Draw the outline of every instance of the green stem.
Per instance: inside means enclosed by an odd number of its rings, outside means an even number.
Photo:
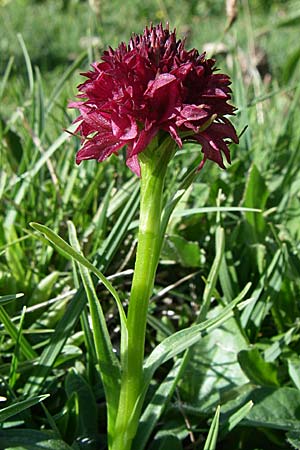
[[[136,259],[127,319],[128,337],[127,347],[122,364],[122,375],[120,397],[114,438],[111,450],[130,450],[132,441],[136,433],[137,429],[141,406],[138,401],[140,395],[142,391],[144,349],[148,306],[149,300],[152,293],[159,257],[161,244],[161,222],[162,200],[164,181],[168,163],[173,154],[174,144],[167,138],[159,148],[155,148],[153,145],[140,155],[141,182],[140,218]]]

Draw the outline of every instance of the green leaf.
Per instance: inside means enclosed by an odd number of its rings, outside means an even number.
[[[286,268],[284,253],[282,249],[278,249],[275,253],[270,264],[266,267],[264,275],[260,279],[252,295],[254,301],[245,308],[241,315],[241,324],[243,328],[248,328],[249,322],[255,331],[259,329],[263,319],[270,308],[275,301],[276,297],[279,293]]]
[[[183,367],[182,364],[182,359],[178,359],[164,380],[157,389],[153,397],[145,409],[140,419],[137,433],[134,439],[132,450],[144,450],[156,424],[162,415],[170,400],[173,394],[181,375]]]
[[[24,388],[24,393],[29,394],[37,393],[43,388],[43,384],[47,376],[51,371],[54,364],[66,341],[71,334],[87,301],[84,290],[82,285],[69,303],[63,317],[57,325],[49,343],[43,351],[39,359],[38,364]],[[138,185],[134,190],[129,192],[125,198],[126,202],[121,213],[107,238],[106,238],[97,255],[97,265],[102,268],[106,269],[121,243],[124,238],[129,226],[138,207]]]
[[[216,254],[208,276],[203,295],[202,303],[199,315],[197,319],[197,323],[201,322],[206,318],[211,302],[212,295],[215,288],[216,284],[218,278],[222,260],[224,253],[225,244],[224,229],[218,225],[216,229],[216,237],[215,242]]]
[[[50,395],[47,394],[43,395],[37,396],[24,400],[20,401],[17,403],[11,405],[0,410],[0,422],[4,422],[5,421],[9,418],[16,415],[25,410],[49,397],[49,396]]]
[[[51,337],[50,341],[43,351],[38,360],[38,365],[32,373],[27,382],[24,388],[24,392],[26,395],[40,392],[43,388],[43,384],[47,376],[50,372],[54,364],[62,350],[68,338],[71,334],[86,303],[86,299],[83,289],[77,292],[66,308],[65,314],[56,327],[55,331]]]
[[[82,356],[83,353],[81,348],[77,346],[73,345],[65,344],[61,352],[55,362],[54,367],[57,368],[60,366],[64,366],[67,363],[71,361],[75,361]]]
[[[185,267],[199,267],[200,263],[201,255],[200,251],[199,244],[195,242],[190,242],[179,236],[169,236],[165,239],[162,251],[161,258],[175,262]]]
[[[219,426],[220,408],[220,406],[218,406],[212,422],[209,431],[204,447],[204,450],[215,450],[217,442]]]
[[[60,273],[57,271],[53,271],[44,278],[41,279],[35,288],[30,299],[30,305],[34,305],[40,302],[42,298],[44,302],[50,298],[53,288],[59,277]]]
[[[65,87],[66,81],[68,80],[78,67],[80,67],[82,63],[87,56],[86,50],[85,52],[84,50],[78,57],[70,66],[64,73],[62,77],[60,77],[58,82],[51,93],[49,97],[48,104],[46,105],[45,112],[45,116],[47,116],[50,112],[55,104],[55,101],[60,93]]]
[[[212,206],[208,207],[194,208],[179,210],[174,211],[173,216],[176,217],[185,217],[198,214],[209,213],[218,213],[223,212],[221,213],[232,212],[249,212],[262,213],[261,209],[254,207],[239,207],[221,206],[217,206],[213,207]]]
[[[144,386],[148,386],[153,374],[158,367],[170,359],[176,356],[197,342],[213,329],[225,322],[232,316],[232,311],[245,296],[250,288],[251,284],[249,283],[236,299],[235,299],[220,312],[215,318],[207,320],[200,324],[192,326],[186,329],[181,330],[170,336],[165,339],[154,349],[147,359],[144,366]]]
[[[73,369],[68,374],[65,382],[66,392],[69,398],[75,395],[78,410],[77,415],[78,424],[76,432],[76,436],[79,436],[91,434],[92,435],[97,433],[98,424],[97,417],[97,406],[95,398],[91,388],[84,378]]]
[[[3,223],[3,227],[9,229],[15,221],[18,211],[18,207],[22,202],[24,198],[26,193],[30,186],[30,182],[33,178],[49,160],[52,155],[58,150],[65,141],[69,139],[69,133],[63,132],[52,144],[42,155],[39,160],[34,163],[33,167],[28,170],[16,179],[15,183],[21,183],[21,184],[14,198],[14,207],[10,209],[6,215],[5,219]],[[68,129],[69,132],[74,132],[76,128],[76,124],[72,124]]]
[[[222,436],[233,430],[249,413],[253,406],[253,401],[251,400],[242,406],[235,412],[231,414],[224,420],[224,419],[221,414],[221,424],[220,429],[221,427],[220,435]]]
[[[155,440],[149,450],[183,450],[182,444],[179,438],[174,435],[170,434],[170,435],[166,434],[160,438]]]
[[[32,67],[30,57],[27,50],[25,43],[21,34],[19,33],[18,32],[17,37],[18,39],[24,56],[27,72],[29,84],[29,89],[31,94],[33,93],[34,85],[34,80]]]
[[[223,402],[223,399],[235,394],[230,393],[249,381],[238,364],[237,357],[238,352],[248,347],[248,343],[235,318],[231,318],[219,327],[211,331],[205,336],[194,346],[190,350],[191,355],[189,364],[186,369],[181,384],[181,388],[184,393],[185,400],[200,414],[212,413],[212,409]],[[209,313],[208,318],[216,317],[221,308],[219,307]]]
[[[269,347],[268,346],[264,352],[264,357],[265,361],[270,362],[272,362],[276,360],[288,346],[298,331],[298,327],[292,327],[294,328],[290,328],[287,332],[280,336],[276,337],[275,343],[274,341]]]
[[[297,26],[300,24],[300,14],[299,12],[295,12],[288,17],[281,20],[274,24],[276,26],[274,27],[280,28],[284,27]]]
[[[6,88],[7,83],[12,67],[14,61],[14,57],[12,56],[11,56],[8,61],[7,65],[0,84],[0,102],[2,98]]]
[[[3,129],[3,138],[8,148],[7,157],[11,167],[14,172],[18,172],[18,168],[20,163],[23,156],[23,152],[22,141],[20,135],[14,130],[10,124],[7,124],[5,120],[0,116],[0,124]]]
[[[288,364],[288,369],[289,375],[294,384],[300,392],[300,358],[298,357],[293,357],[295,358],[290,358],[287,360]]]
[[[243,350],[239,352],[238,356],[238,360],[241,367],[244,372],[247,376],[250,381],[256,384],[263,386],[279,386],[277,374],[277,369],[275,365],[271,363],[265,361],[260,354],[257,348],[253,348],[251,349]]]
[[[61,440],[57,438],[56,434],[52,432],[39,431],[32,429],[17,429],[13,430],[0,430],[0,448],[8,450],[71,450],[71,447]]]
[[[264,179],[254,163],[250,169],[245,189],[243,202],[243,206],[250,208],[256,208],[264,210],[269,193],[266,186]],[[246,220],[249,225],[249,233],[251,233],[252,239],[251,243],[260,241],[265,233],[266,225],[265,220],[262,215],[252,212],[245,212],[245,216]]]
[[[170,218],[174,210],[180,201],[187,190],[195,180],[198,174],[197,168],[192,168],[181,182],[177,189],[175,193],[172,197],[164,207],[162,212],[161,223],[161,240],[160,247],[162,247],[162,244]]]
[[[246,419],[244,419],[243,424],[253,427],[265,427],[285,430],[290,431],[294,431],[300,428],[300,411],[299,407],[300,401],[300,393],[298,389],[286,387],[278,388],[265,387],[255,389],[248,395],[254,404]]]
[[[14,386],[17,379],[17,372],[20,356],[20,342],[22,335],[24,322],[26,311],[26,307],[24,306],[22,310],[20,321],[18,327],[18,334],[11,362],[9,377],[9,385],[12,390]]]
[[[3,305],[11,302],[14,301],[19,298],[23,297],[24,295],[23,293],[20,293],[16,294],[12,294],[1,296],[0,297],[0,305]]]
[[[19,342],[20,349],[24,356],[29,360],[37,358],[37,354],[28,341],[23,335],[19,337],[19,333],[18,329],[14,323],[13,323],[5,309],[1,305],[0,308],[0,319],[2,322],[7,332],[13,340],[15,342]]]
[[[115,299],[119,312],[121,323],[126,324],[126,317],[123,308],[122,304],[116,291],[112,285],[100,271],[81,254],[77,251],[71,246],[67,243],[59,236],[46,226],[36,223],[30,223],[31,227],[44,234],[47,239],[56,247],[60,249],[67,258],[73,259],[77,262],[85,267],[97,276],[113,297]]]
[[[105,317],[100,303],[97,297],[95,289],[89,272],[85,266],[79,263],[79,269],[88,300],[91,314],[94,342],[102,380],[104,385],[106,399],[107,403],[109,422],[109,427],[113,426],[116,418],[120,386],[119,388],[121,374],[119,361],[114,353],[106,323]],[[76,251],[80,255],[80,247],[77,239],[76,230],[72,222],[68,221],[68,225],[71,244]],[[124,314],[124,321],[121,320],[121,338],[123,343],[122,347],[127,348],[126,342],[127,336],[126,318]],[[108,431],[111,432],[111,427]]]
[[[287,438],[287,442],[294,448],[298,450],[299,450],[300,446],[300,430],[298,431],[292,431],[288,432],[286,436]]]
[[[35,67],[36,80],[35,87],[35,99],[34,103],[35,113],[34,124],[35,132],[37,136],[41,136],[44,130],[45,124],[45,114],[44,95],[41,75],[38,67]]]
[[[300,47],[299,47],[290,54],[288,55],[287,60],[283,68],[283,73],[282,75],[284,84],[288,84],[288,83],[292,77],[299,63],[300,55]]]

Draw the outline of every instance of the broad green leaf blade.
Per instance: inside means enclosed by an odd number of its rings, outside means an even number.
[[[264,427],[292,431],[299,429],[300,417],[300,411],[299,407],[300,401],[300,393],[298,389],[286,387],[277,388],[265,387],[263,388],[254,389],[247,397],[252,400],[254,404],[251,410],[243,422],[243,424],[253,427]]]
[[[207,438],[204,446],[204,450],[215,450],[217,442],[219,426],[220,408],[218,405],[215,415],[211,424]]]
[[[70,446],[58,438],[56,434],[52,432],[47,431],[39,431],[32,429],[18,429],[14,430],[0,430],[0,448],[11,450],[15,449],[18,450],[73,450]]]
[[[225,307],[217,317],[205,321],[200,324],[192,326],[186,329],[181,330],[170,336],[165,339],[154,349],[147,359],[144,366],[144,386],[148,386],[153,374],[158,367],[170,359],[176,356],[200,340],[210,330],[215,328],[227,320],[232,316],[232,312],[239,302],[241,302],[250,288],[251,283],[248,283],[238,297]]]
[[[201,258],[201,254],[199,244],[196,242],[190,242],[180,236],[176,235],[168,235],[164,241],[161,255],[161,259],[175,262],[179,264],[184,267],[188,267],[199,268]]]
[[[260,354],[257,348],[253,347],[255,348],[240,351],[238,355],[238,359],[240,366],[251,382],[263,386],[279,386],[279,383],[277,375],[277,369],[275,365],[271,363],[265,361]]]
[[[237,360],[237,355],[239,351],[248,347],[248,342],[239,326],[235,317],[233,317],[221,326],[211,331],[189,350],[190,354],[190,360],[181,381],[181,387],[185,395],[186,402],[200,415],[213,413],[218,404],[223,404],[223,399],[235,394],[230,393],[249,382],[241,368]],[[220,306],[214,310],[210,311],[208,317],[217,316]]]
[[[30,398],[11,405],[0,410],[0,422],[4,422],[5,421],[9,418],[18,414],[21,412],[42,401],[49,397],[49,396],[50,395],[46,394],[45,395],[41,395]]]

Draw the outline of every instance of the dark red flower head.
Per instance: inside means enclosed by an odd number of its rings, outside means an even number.
[[[157,133],[161,130],[170,135],[181,148],[184,140],[199,142],[204,154],[201,167],[207,158],[224,167],[222,153],[230,163],[228,139],[237,143],[238,139],[234,127],[224,115],[232,115],[235,108],[227,102],[231,99],[230,79],[226,74],[215,73],[214,59],[205,59],[205,54],[199,54],[196,49],[186,50],[184,41],[177,40],[175,31],[171,32],[160,24],[154,27],[146,28],[142,35],[134,35],[128,45],[122,42],[116,50],[110,49],[104,52],[101,62],[92,64],[92,70],[83,74],[88,79],[78,87],[82,101],[71,103],[70,107],[79,109],[80,115],[76,120],[79,124],[77,131],[81,134],[83,141],[76,158],[77,163],[87,159],[95,159],[102,161],[126,145],[127,149],[127,164],[135,173],[139,174],[139,165],[137,155],[145,149]]]

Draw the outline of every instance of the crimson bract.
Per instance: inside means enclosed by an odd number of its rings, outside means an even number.
[[[79,109],[80,115],[76,120],[79,124],[77,130],[82,137],[82,145],[76,157],[76,163],[90,159],[102,161],[126,145],[127,164],[135,173],[140,174],[138,154],[144,150],[159,131],[171,136],[181,148],[184,140],[194,141],[200,144],[204,155],[201,165],[208,159],[215,161],[219,166],[224,167],[222,153],[230,163],[230,156],[228,145],[230,141],[237,143],[238,139],[235,129],[226,116],[234,113],[235,108],[227,102],[231,99],[230,79],[227,75],[216,72],[214,59],[205,59],[205,54],[200,54],[196,49],[186,50],[184,41],[176,40],[176,32],[164,27],[160,24],[146,29],[142,35],[134,35],[127,45],[122,42],[116,50],[110,48],[102,55],[102,62],[92,63],[92,71],[82,74],[88,79],[77,87],[81,93],[77,96],[83,101],[70,103],[70,107]]]

